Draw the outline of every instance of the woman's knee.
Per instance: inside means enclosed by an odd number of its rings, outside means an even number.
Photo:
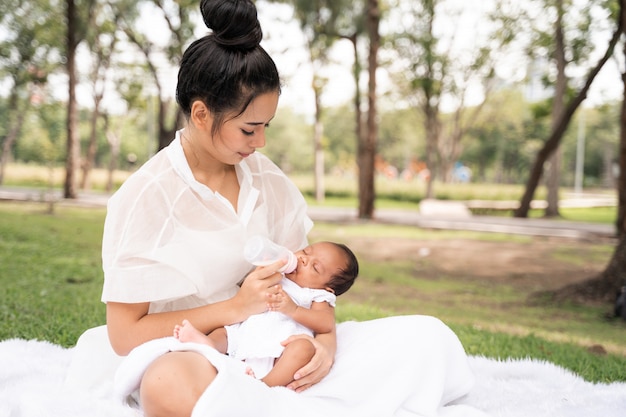
[[[201,355],[191,352],[171,352],[160,357],[152,363],[143,376],[140,388],[140,398],[145,417],[189,417],[198,399],[217,374],[216,369]]]

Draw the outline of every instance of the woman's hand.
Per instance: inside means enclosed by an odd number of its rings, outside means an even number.
[[[267,311],[268,305],[281,290],[280,282],[282,278],[282,274],[276,271],[285,265],[285,261],[281,260],[263,267],[258,267],[247,276],[243,282],[240,289],[233,299],[236,309],[242,313],[241,321],[254,314],[258,314]]]
[[[287,340],[283,341],[281,345],[285,346],[297,339],[306,338],[312,342],[316,350],[314,356],[308,364],[296,371],[294,375],[294,380],[286,387],[297,392],[301,392],[309,388],[320,381],[329,373],[334,361],[336,346],[336,337],[335,332],[330,333],[319,335],[315,338],[303,334],[290,336]]]

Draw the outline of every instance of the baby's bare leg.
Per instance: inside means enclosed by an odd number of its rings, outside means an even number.
[[[174,329],[174,337],[178,339],[182,342],[186,342],[206,344],[214,348],[222,353],[225,353],[227,348],[227,336],[225,328],[219,328],[215,330],[208,335],[204,334],[193,326],[188,320],[184,320],[182,325],[176,325]]]
[[[276,361],[275,365],[272,370],[261,380],[271,387],[276,386],[285,386],[294,380],[293,377],[296,371],[309,362],[315,353],[315,347],[311,342],[305,339],[298,339],[288,344],[285,348],[282,354]]]

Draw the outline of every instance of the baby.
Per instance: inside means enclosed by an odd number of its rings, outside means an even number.
[[[206,336],[186,320],[180,325],[175,326],[174,336],[183,342],[205,343],[230,356],[245,361],[248,366],[247,373],[260,379],[269,386],[285,386],[293,381],[295,372],[310,361],[316,351],[311,341],[305,338],[295,340],[284,347],[281,343],[291,335],[302,334],[312,335],[331,332],[335,325],[334,309],[336,297],[347,291],[352,285],[358,274],[358,262],[352,251],[345,245],[332,242],[317,242],[295,253],[298,261],[296,269],[283,278],[277,301],[269,304],[267,312],[251,316],[243,322],[216,329]]]

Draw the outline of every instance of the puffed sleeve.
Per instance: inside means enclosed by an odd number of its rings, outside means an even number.
[[[175,299],[196,293],[197,289],[190,277],[198,275],[197,264],[190,256],[184,242],[177,243],[175,237],[175,228],[170,214],[172,205],[171,198],[161,185],[139,175],[128,180],[124,185],[109,201],[103,236],[103,259],[104,281],[102,301],[111,301],[133,303]]]

